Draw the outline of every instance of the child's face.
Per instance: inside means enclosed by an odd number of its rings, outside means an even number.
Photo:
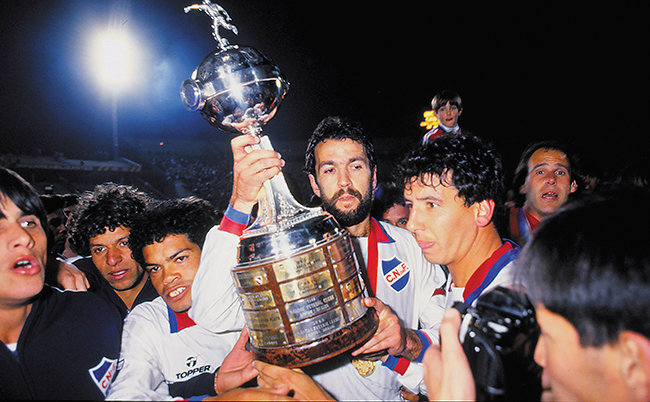
[[[452,128],[457,125],[458,118],[462,113],[462,109],[460,109],[455,105],[450,104],[450,102],[448,102],[443,106],[434,111],[441,124],[447,127]]]

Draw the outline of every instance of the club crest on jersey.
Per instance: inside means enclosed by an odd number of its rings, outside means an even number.
[[[115,376],[116,371],[117,367],[117,359],[107,359],[106,357],[102,357],[102,359],[99,364],[92,368],[88,370],[91,377],[102,393],[106,396],[109,388]]]
[[[410,268],[403,262],[396,258],[389,261],[382,261],[382,272],[387,283],[397,292],[399,292],[405,288],[408,283],[410,274]]]

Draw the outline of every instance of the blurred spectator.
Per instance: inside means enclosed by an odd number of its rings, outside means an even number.
[[[513,179],[512,191],[515,195],[515,205],[510,210],[510,219],[509,223],[510,239],[522,246],[527,242],[539,223],[558,209],[569,200],[570,195],[578,190],[581,179],[578,169],[576,156],[565,146],[555,142],[547,141],[530,144],[522,154]]]
[[[372,208],[371,215],[379,220],[387,222],[397,227],[406,228],[406,224],[408,223],[409,211],[404,200],[403,189],[397,187],[391,183],[381,183],[375,190],[375,196]]]

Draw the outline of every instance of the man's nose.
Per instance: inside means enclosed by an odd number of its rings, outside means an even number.
[[[173,268],[167,267],[168,268],[163,268],[163,285],[167,285],[174,282],[176,279],[180,277],[179,272]]]
[[[118,264],[122,260],[122,256],[120,251],[109,248],[107,252],[107,263],[112,266],[114,266]]]
[[[556,178],[554,173],[552,172],[549,174],[548,174],[546,182],[551,185],[557,184],[556,183]]]
[[[6,232],[10,233],[11,237],[9,243],[10,247],[30,247],[34,245],[34,240],[31,234],[19,223],[16,223],[10,226],[12,227]]]
[[[416,213],[415,208],[410,208],[409,210],[409,214],[407,223],[405,227],[408,230],[413,233],[415,233],[421,226],[419,220],[419,214]]]
[[[350,186],[351,182],[350,177],[347,171],[343,169],[340,169],[338,175],[338,186],[341,187],[346,187]]]

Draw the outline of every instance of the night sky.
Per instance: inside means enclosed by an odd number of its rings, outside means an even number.
[[[543,139],[565,140],[579,146],[585,160],[606,165],[647,154],[649,126],[645,98],[648,86],[647,25],[641,8],[627,3],[545,2],[398,2],[336,1],[319,2],[266,0],[239,1],[219,0],[239,30],[239,36],[220,31],[231,43],[255,47],[276,63],[291,83],[290,92],[266,131],[274,139],[306,140],[322,117],[338,114],[361,122],[386,156],[391,144],[415,144],[425,131],[418,125],[434,94],[448,88],[460,93],[465,104],[460,126],[494,143],[507,161],[515,160],[528,142]],[[0,153],[25,152],[35,148],[77,157],[90,149],[111,147],[110,97],[99,88],[88,63],[91,32],[108,24],[112,1],[11,1],[2,4],[2,56],[1,67],[2,138]],[[196,113],[189,113],[180,102],[179,87],[206,55],[216,48],[207,14],[195,11],[185,15],[182,8],[200,1],[171,0],[138,0],[129,5],[130,14],[123,22],[136,37],[144,59],[137,84],[119,96],[118,125],[121,140],[137,145],[139,140],[199,139],[229,140],[230,136],[211,127]]]

